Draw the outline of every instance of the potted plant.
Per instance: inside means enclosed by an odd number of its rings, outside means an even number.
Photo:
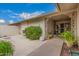
[[[60,38],[62,38],[64,42],[67,46],[66,50],[67,49],[68,49],[70,54],[72,51],[72,47],[76,41],[76,40],[74,36],[70,31],[66,31],[60,34]]]
[[[48,33],[48,39],[51,39],[53,37],[52,33]]]

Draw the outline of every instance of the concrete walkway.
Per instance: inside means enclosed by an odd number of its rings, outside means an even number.
[[[43,44],[46,43],[39,40],[30,40],[21,35],[17,35],[15,36],[10,36],[10,39],[9,40],[13,43],[14,47],[14,56],[26,56],[27,55],[39,47]]]
[[[27,55],[29,56],[59,56],[60,55],[63,43],[64,42],[60,39],[58,38],[54,38],[47,41],[47,42],[34,51],[31,53]]]

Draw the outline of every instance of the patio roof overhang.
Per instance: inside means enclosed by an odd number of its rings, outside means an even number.
[[[71,18],[69,16],[62,14],[61,15],[55,16],[50,18],[50,20],[53,20],[55,21],[58,20],[56,21],[61,20],[69,20]]]
[[[57,7],[60,12],[63,11],[71,10],[77,8],[77,7],[79,4],[77,3],[57,3]]]

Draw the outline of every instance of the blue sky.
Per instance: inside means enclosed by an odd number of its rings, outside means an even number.
[[[38,16],[39,15],[47,13],[54,12],[56,9],[56,5],[52,3],[0,3],[0,23],[12,23],[21,21],[27,19]]]

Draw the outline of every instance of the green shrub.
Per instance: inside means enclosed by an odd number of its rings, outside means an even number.
[[[66,46],[71,47],[74,43],[76,41],[73,34],[69,31],[66,31],[62,33],[61,32],[60,37],[64,39],[62,40],[68,45]]]
[[[32,26],[25,28],[25,30],[23,31],[26,37],[32,40],[38,40],[42,34],[42,29],[38,26]]]
[[[0,40],[0,56],[8,56],[13,55],[13,51],[12,44],[8,41]]]

